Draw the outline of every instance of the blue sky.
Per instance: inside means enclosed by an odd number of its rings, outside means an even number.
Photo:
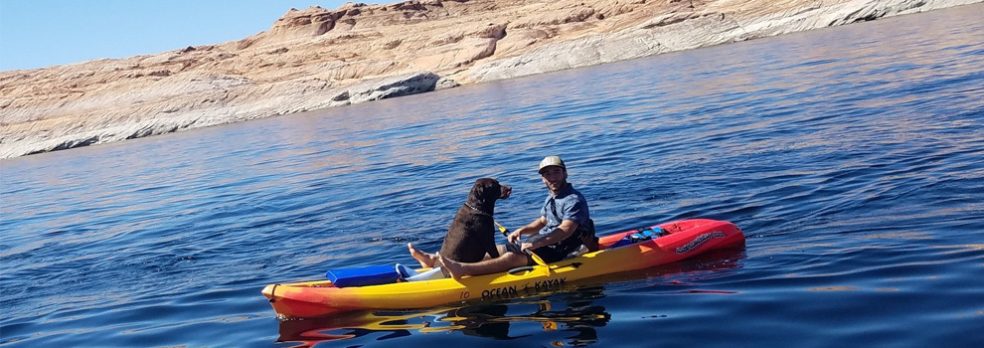
[[[136,55],[158,53],[190,46],[218,43],[241,39],[269,29],[276,20],[291,8],[303,9],[315,5],[331,9],[337,8],[347,1],[301,0],[0,0],[0,71],[37,68],[55,65],[75,63],[102,58],[122,58]],[[395,1],[374,1],[368,3],[390,3]]]

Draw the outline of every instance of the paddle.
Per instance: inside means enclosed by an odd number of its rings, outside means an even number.
[[[542,266],[548,266],[546,262],[531,250],[527,250],[527,251],[535,263]],[[508,229],[494,220],[493,222],[503,235],[508,236]]]

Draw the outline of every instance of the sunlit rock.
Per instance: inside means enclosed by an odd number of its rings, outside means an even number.
[[[983,0],[750,0],[744,1],[548,0],[425,0],[382,5],[348,3],[334,10],[317,7],[289,10],[266,31],[239,40],[213,45],[184,47],[160,53],[117,59],[106,59],[40,69],[0,72],[0,158],[76,147],[407,95],[468,84],[573,68],[795,32],[979,2]]]

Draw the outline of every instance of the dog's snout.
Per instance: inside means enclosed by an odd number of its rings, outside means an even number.
[[[511,195],[512,189],[510,186],[500,184],[500,199],[505,199],[509,197]]]

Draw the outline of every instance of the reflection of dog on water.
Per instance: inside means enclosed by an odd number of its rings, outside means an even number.
[[[553,310],[551,302],[547,300],[536,302],[537,308],[536,312],[526,315],[506,315],[511,307],[501,304],[495,304],[479,305],[459,308],[448,313],[449,317],[453,316],[452,325],[465,335],[504,339],[514,338],[509,335],[510,324],[524,322],[539,322],[545,331],[563,330],[575,332],[574,339],[585,341],[594,341],[598,338],[594,328],[604,326],[610,319],[610,314],[606,312],[604,307],[590,305],[590,302],[583,304],[573,304],[569,307],[559,310]]]
[[[572,333],[570,344],[578,345],[594,343],[598,338],[595,328],[605,326],[612,316],[603,307],[593,304],[594,299],[605,297],[603,284],[613,283],[665,276],[677,277],[692,272],[714,271],[739,268],[738,261],[745,256],[742,250],[721,250],[680,262],[652,268],[642,271],[612,274],[546,293],[540,293],[533,297],[455,307],[440,307],[429,310],[397,311],[356,311],[326,318],[281,321],[279,342],[299,342],[295,347],[310,347],[320,342],[355,339],[375,333],[388,333],[374,340],[383,340],[409,336],[414,330],[422,333],[456,331],[467,335],[502,339],[514,339],[509,334],[510,324],[537,322],[547,331],[562,330]],[[707,291],[690,289],[689,293],[729,293],[726,291]]]

